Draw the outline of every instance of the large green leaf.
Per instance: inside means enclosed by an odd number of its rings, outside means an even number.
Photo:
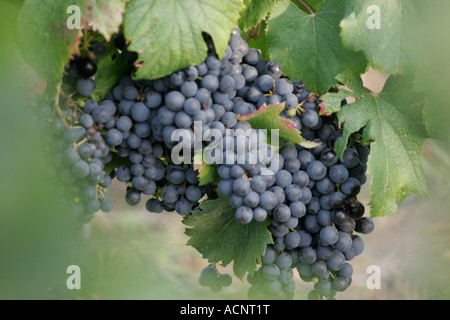
[[[363,50],[367,57],[372,63],[374,67],[390,73],[396,73],[402,71],[413,71],[416,66],[417,41],[418,27],[421,21],[417,7],[418,0],[368,0],[356,1],[352,0],[347,3],[352,8],[352,12],[341,22],[342,32],[342,39],[345,47],[355,50]],[[372,8],[379,8],[380,29],[373,29],[368,27],[376,16],[377,12],[367,10]]]
[[[368,94],[353,104],[343,106],[338,115],[340,122],[344,122],[344,129],[343,136],[337,140],[335,147],[337,154],[341,157],[346,147],[348,139],[352,133],[364,128],[363,135],[364,140],[374,139],[371,148],[371,153],[368,164],[368,172],[373,175],[372,183],[370,191],[371,199],[372,216],[381,216],[395,213],[397,209],[397,203],[403,200],[411,193],[415,193],[421,196],[427,196],[426,184],[421,164],[422,146],[426,138],[425,129],[422,122],[422,103],[423,97],[411,92],[413,82],[411,78],[406,76],[391,76],[380,94]]]
[[[80,28],[89,27],[99,32],[108,39],[118,30],[121,23],[125,4],[124,0],[103,1],[95,0],[76,0],[69,3],[64,1],[42,0],[38,1],[26,0],[23,5],[18,16],[18,41],[25,59],[51,87],[61,81],[64,68],[69,61],[73,54],[78,54],[79,50],[78,46],[81,35],[81,31],[77,29],[69,29],[67,23],[69,18],[76,17],[75,14],[79,13]],[[78,6],[80,12],[72,12],[67,10],[72,5]],[[100,65],[101,69],[105,65]],[[107,61],[103,60],[101,64]]]
[[[339,24],[345,14],[345,6],[339,1],[326,1],[313,15],[305,13],[290,1],[284,0],[278,2],[268,21],[269,54],[271,59],[279,61],[283,67],[283,72],[292,79],[303,79],[311,91],[321,94],[337,84],[336,76],[342,73],[348,67],[352,67],[356,73],[363,73],[367,64],[363,54],[344,49],[341,41]]]
[[[137,0],[129,3],[126,9],[124,20],[125,37],[131,41],[130,50],[138,52],[144,64],[137,71],[136,77],[150,79],[161,77],[191,65],[201,64],[207,58],[207,46],[201,34],[207,32],[212,38],[217,54],[222,57],[227,47],[231,31],[237,24],[239,13],[243,6],[243,0],[168,0],[164,1],[148,0]]]
[[[241,29],[241,31],[246,31],[257,25],[260,22],[265,19],[266,16],[271,12],[273,8],[276,3],[276,0],[244,0],[245,8],[241,13],[239,21],[239,26]]]
[[[77,44],[77,40],[80,35],[80,31],[75,29],[72,30],[67,27],[66,20],[69,16],[66,11],[69,4],[62,1],[44,0],[38,1],[30,0],[26,0],[23,5],[18,15],[18,40],[23,56],[26,60],[50,86],[54,85],[59,82],[62,77],[65,65],[67,64],[72,54],[78,51]],[[81,7],[81,2],[78,0],[70,3]]]
[[[221,263],[225,266],[232,262],[235,275],[242,280],[247,272],[253,274],[265,251],[267,244],[273,243],[271,234],[267,228],[270,223],[269,218],[264,222],[258,222],[254,221],[245,225],[238,222],[235,217],[235,210],[229,204],[229,199],[224,197],[220,197],[216,200],[208,200],[202,207],[203,213],[187,216],[182,221],[187,227],[185,232],[190,238],[187,243],[196,249],[206,259],[211,263]]]
[[[308,10],[312,10],[314,12],[318,10],[324,3],[327,0],[303,0],[304,4],[297,0],[290,0],[295,4],[303,11],[308,14],[311,12]]]

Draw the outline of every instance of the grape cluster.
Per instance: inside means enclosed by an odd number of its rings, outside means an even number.
[[[310,109],[304,109],[292,117],[298,117],[304,131],[309,132],[311,140],[321,144],[309,150],[298,145],[284,147],[278,154],[283,167],[276,175],[275,184],[269,190],[276,196],[277,204],[269,214],[271,221],[269,228],[275,244],[268,246],[262,260],[262,265],[254,275],[248,277],[251,287],[248,293],[253,296],[263,293],[276,298],[291,298],[295,284],[292,279],[292,270],[296,268],[302,280],[314,283],[315,287],[307,297],[311,299],[334,298],[336,293],[344,291],[351,283],[353,268],[349,262],[364,251],[364,242],[360,235],[370,234],[374,228],[374,221],[365,215],[365,207],[357,198],[362,186],[366,181],[366,167],[370,150],[369,146],[361,145],[362,137],[357,133],[353,137],[341,160],[334,152],[334,143],[343,133],[334,116],[320,116],[319,101],[312,101]],[[311,117],[303,121],[307,110],[314,112],[319,120],[309,124]],[[312,128],[306,125],[313,124]]]
[[[222,196],[227,197],[239,223],[270,221],[269,229],[274,243],[267,246],[260,268],[249,278],[251,297],[259,297],[262,292],[276,298],[292,298],[295,287],[294,268],[303,280],[316,284],[309,298],[333,298],[336,292],[344,291],[351,283],[352,267],[348,262],[363,252],[364,244],[359,234],[369,234],[374,228],[373,220],[365,216],[364,205],[356,199],[366,179],[366,168],[371,146],[362,144],[361,133],[353,134],[341,159],[334,151],[335,142],[342,136],[342,128],[335,116],[322,115],[319,97],[306,90],[306,84],[301,80],[292,81],[284,76],[280,63],[262,59],[259,49],[249,48],[237,28],[233,30],[222,60],[218,58],[211,39],[206,36],[208,56],[202,64],[188,67],[165,77],[151,80],[133,80],[130,73],[123,75],[111,91],[100,101],[86,99],[82,112],[76,111],[67,116],[70,121],[67,129],[60,120],[54,120],[56,159],[60,162],[61,178],[69,183],[76,182],[72,194],[82,196],[73,200],[87,222],[98,209],[112,211],[112,202],[103,196],[113,177],[126,185],[125,201],[131,206],[137,206],[148,195],[145,206],[148,211],[158,213],[175,211],[182,216],[190,215],[204,201]],[[310,149],[294,144],[286,145],[279,150],[267,143],[267,132],[254,128],[240,117],[250,115],[265,106],[284,103],[285,109],[280,115],[289,118],[305,139],[315,143],[316,147]],[[67,72],[78,95],[89,97],[95,90],[94,75],[96,71],[95,60],[76,58],[68,66]],[[215,166],[221,182],[201,185],[193,163],[199,149],[206,164]],[[201,272],[199,283],[216,291],[229,284],[231,276],[219,274],[215,266],[210,265]],[[137,59],[137,54],[130,51],[120,32],[114,39],[115,48],[131,63]],[[112,163],[113,168],[109,175],[105,171],[105,165]],[[174,156],[180,143],[188,147]]]
[[[89,117],[94,121],[98,129],[104,131],[105,140],[108,146],[115,149],[115,156],[121,160],[121,164],[115,171],[115,176],[117,180],[126,184],[127,188],[125,199],[130,206],[137,206],[141,201],[142,195],[152,196],[146,203],[146,207],[150,212],[176,211],[181,215],[187,215],[205,194],[211,191],[211,186],[199,186],[197,174],[191,166],[178,165],[170,163],[171,159],[165,156],[169,146],[156,136],[152,128],[152,124],[162,108],[162,99],[155,105],[151,82],[145,81],[133,81],[129,75],[124,75],[108,96],[99,103],[91,99],[87,100],[84,109],[84,116]]]
[[[222,179],[218,185],[219,193],[230,198],[230,205],[236,209],[236,219],[242,223],[271,219],[270,231],[275,243],[267,248],[261,268],[248,281],[253,285],[249,293],[259,292],[262,286],[273,296],[291,297],[295,286],[291,269],[296,268],[304,281],[314,281],[316,289],[309,296],[332,298],[336,292],[345,290],[351,283],[352,268],[348,262],[364,250],[363,238],[354,233],[367,234],[373,231],[374,225],[370,218],[364,216],[364,205],[356,199],[366,179],[366,166],[371,147],[361,144],[362,138],[360,133],[352,136],[341,160],[335,153],[334,144],[343,132],[335,116],[321,116],[320,101],[314,93],[307,91],[305,83],[301,80],[292,81],[283,75],[281,66],[278,62],[262,60],[258,50],[250,48],[243,58],[242,68],[245,84],[237,90],[233,110],[236,115],[249,115],[265,105],[285,103],[285,109],[281,115],[291,120],[304,138],[316,143],[317,147],[310,149],[297,145],[282,148],[279,153],[273,152],[268,145],[257,144],[256,152],[247,152],[245,159],[252,157],[257,158],[256,165],[230,163],[216,167]],[[258,147],[262,147],[270,157],[258,158]],[[230,137],[230,144],[237,145],[234,137]],[[240,157],[236,153],[229,157]]]
[[[229,287],[232,283],[232,278],[229,274],[225,273],[219,273],[217,269],[211,264],[203,269],[200,274],[199,281],[200,285],[210,288],[213,292],[218,292],[224,287]]]
[[[239,170],[233,170],[234,176],[238,176],[248,182],[248,178],[259,174],[259,166],[250,163],[249,158],[257,161],[263,155],[262,150],[270,154],[270,146],[264,143],[265,137],[251,127],[248,122],[238,121],[235,113],[238,91],[246,85],[247,79],[243,72],[241,64],[243,58],[249,51],[247,43],[240,37],[239,30],[234,29],[224,57],[220,60],[216,55],[211,39],[206,39],[209,47],[208,57],[204,63],[193,66],[159,79],[133,81],[129,75],[121,78],[119,82],[100,104],[102,109],[85,109],[86,113],[98,112],[94,120],[106,130],[106,140],[110,146],[116,149],[118,157],[129,159],[132,164],[122,165],[116,170],[115,175],[118,180],[127,184],[126,202],[134,207],[141,202],[141,193],[153,196],[147,200],[146,207],[150,212],[175,211],[181,215],[188,215],[204,197],[213,198],[217,196],[210,183],[199,187],[197,173],[192,167],[193,157],[182,156],[187,163],[175,163],[171,156],[174,146],[187,137],[193,155],[198,146],[203,150],[207,148],[203,140],[212,140],[211,145],[219,145],[221,154],[216,157],[205,152],[206,161],[217,164],[219,173],[223,177],[230,178],[231,168],[220,163],[247,163]],[[254,208],[260,222],[265,219],[264,210]],[[241,148],[235,148],[240,138],[245,136],[244,151],[240,152]],[[196,132],[200,132],[203,138],[199,142],[195,137]],[[184,131],[178,136],[174,137],[180,129]],[[119,36],[116,42],[122,47]],[[228,134],[228,129],[238,133]],[[223,183],[219,187],[219,191],[223,189]],[[254,192],[245,198],[250,199]]]
[[[51,114],[51,109],[48,104],[42,103],[37,106],[41,122],[45,125],[50,133],[48,137],[48,164],[57,168],[56,173],[63,187],[67,207],[71,209],[75,217],[84,223],[90,222],[97,211],[111,212],[114,206],[111,199],[106,198],[105,191],[111,185],[112,177],[105,173],[105,166],[113,158],[109,146],[100,133],[94,126],[93,120],[87,113],[80,116],[69,109],[62,110],[64,121],[58,118],[48,121]]]

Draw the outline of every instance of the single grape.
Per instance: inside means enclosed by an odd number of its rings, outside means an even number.
[[[76,89],[80,95],[85,96],[89,96],[93,94],[95,90],[95,83],[92,79],[88,78],[86,79],[80,78],[82,79],[78,79],[76,83]]]

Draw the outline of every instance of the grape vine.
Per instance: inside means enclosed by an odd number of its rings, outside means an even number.
[[[199,284],[215,292],[232,284],[233,275],[220,272],[220,267],[233,264],[234,276],[250,283],[249,298],[293,299],[296,273],[304,281],[315,284],[308,299],[333,299],[351,285],[353,270],[350,262],[364,252],[364,236],[375,231],[374,217],[394,214],[398,203],[412,193],[426,196],[426,186],[419,156],[425,139],[446,133],[433,133],[423,94],[410,92],[415,82],[409,38],[405,36],[388,58],[374,42],[398,37],[398,29],[386,28],[373,35],[362,27],[367,2],[341,1],[247,0],[215,1],[190,0],[174,3],[171,10],[160,10],[168,4],[154,1],[112,1],[107,4],[94,0],[79,0],[83,25],[82,31],[68,28],[66,6],[62,1],[25,1],[17,14],[18,43],[25,59],[46,89],[34,92],[31,109],[43,128],[48,129],[46,161],[64,187],[64,204],[81,225],[90,223],[99,212],[114,212],[114,200],[107,197],[107,191],[115,179],[123,185],[123,196],[128,206],[145,208],[150,214],[177,214],[181,216],[191,246],[203,255],[205,266],[199,273]],[[391,73],[381,93],[376,94],[365,89],[360,77],[371,65]],[[420,8],[414,4],[399,4],[401,10],[393,12],[382,0],[373,2],[390,13],[397,28],[405,31]],[[37,36],[20,23],[36,14],[55,14],[55,21],[31,21]],[[373,177],[370,188],[371,201],[365,205],[359,198],[362,186],[367,183],[369,172]],[[44,57],[36,55],[44,45],[51,54]],[[218,246],[224,240],[232,242],[229,249]],[[49,39],[57,30],[63,30],[59,38]],[[196,14],[186,13],[189,6]]]

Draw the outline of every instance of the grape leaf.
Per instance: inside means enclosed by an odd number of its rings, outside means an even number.
[[[360,74],[359,74],[352,69],[348,68],[347,68],[340,74],[336,76],[336,78],[340,83],[344,84],[352,91],[351,96],[357,98],[363,95],[366,90],[364,88],[362,79]]]
[[[353,95],[350,91],[344,89],[340,89],[339,92],[329,92],[321,96],[320,110],[320,114],[322,115],[326,115],[327,116],[333,113],[340,111],[341,107],[342,100],[346,99],[348,97]]]
[[[118,31],[119,27],[123,21],[123,14],[125,10],[125,0],[111,0],[107,1],[97,0],[84,0],[83,8],[85,12],[84,18],[94,31],[95,30],[99,32],[108,40],[110,40],[111,36]]]
[[[183,219],[183,224],[187,226],[185,234],[190,237],[187,244],[195,248],[206,259],[211,263],[221,263],[226,266],[233,261],[233,270],[235,275],[242,280],[247,272],[253,274],[257,266],[257,263],[261,263],[261,257],[265,252],[266,245],[273,243],[271,234],[267,228],[270,223],[269,219],[263,222],[252,221],[251,223],[244,225],[239,223],[235,217],[235,209],[229,205],[229,199],[225,197],[220,197],[216,200],[208,200],[202,207],[200,213],[194,210],[193,215],[187,216]]]
[[[80,27],[87,25],[100,32],[108,39],[119,27],[122,22],[122,16],[125,4],[123,0],[106,1],[92,0],[75,0],[69,4],[63,1],[56,1],[44,0],[40,1],[26,0],[21,9],[18,16],[18,40],[23,56],[48,84],[47,87],[52,87],[61,80],[64,68],[73,54],[78,54],[79,50],[78,46],[81,33],[78,29],[69,29],[67,23],[69,18],[75,17],[76,12],[67,12],[69,5],[77,5],[80,9]],[[95,82],[97,86],[103,84]],[[104,64],[107,60],[102,60]]]
[[[164,1],[148,0],[138,0],[130,2],[127,6],[124,18],[124,29],[126,38],[131,41],[129,49],[139,53],[143,64],[137,71],[136,78],[152,79],[164,76],[188,66],[202,63],[207,58],[207,46],[202,36],[203,31],[208,33],[212,38],[217,54],[221,59],[227,47],[231,31],[235,27],[239,17],[239,13],[243,6],[243,0],[231,0],[227,1],[215,0],[168,0]]]
[[[366,66],[365,56],[360,52],[356,52],[344,49],[341,41],[339,24],[344,16],[345,8],[340,1],[326,1],[314,15],[306,14],[290,1],[284,0],[278,2],[268,21],[269,54],[271,59],[279,61],[283,67],[283,72],[292,79],[302,79],[308,84],[308,90],[321,94],[337,84],[336,76],[342,72],[348,67],[359,67],[355,72],[363,73]]]
[[[206,150],[206,148],[196,153],[194,157],[194,162],[193,166],[194,170],[199,172],[198,173],[199,185],[202,186],[211,183],[215,185],[220,181],[220,177],[217,171],[217,166],[214,164],[208,164],[203,160],[205,159],[203,155]]]
[[[271,12],[277,0],[244,0],[245,7],[243,11],[241,11],[239,22],[239,26],[242,31],[247,31],[258,24],[262,20],[264,20],[267,15]]]
[[[107,94],[117,83],[120,78],[129,68],[128,61],[123,58],[112,46],[108,46],[108,51],[104,57],[99,61],[97,67],[98,71],[96,74],[95,80],[96,88],[93,97],[101,98]]]
[[[70,15],[66,13],[68,4],[62,1],[44,0],[40,1],[26,0],[23,5],[18,15],[17,31],[18,41],[22,54],[25,59],[38,73],[47,83],[47,87],[56,85],[61,79],[65,66],[68,62],[72,54],[78,52],[78,41],[80,34],[79,30],[74,29],[72,30],[67,27],[66,20]],[[80,5],[80,0],[70,3]]]
[[[326,0],[304,0],[304,3],[314,12],[318,10],[323,4]],[[297,0],[290,0],[295,4],[303,11],[308,14],[310,13],[308,9],[301,3]]]
[[[270,106],[264,105],[252,114],[246,115],[237,115],[238,120],[246,121],[250,123],[253,129],[263,129],[267,130],[267,137],[269,140],[272,135],[272,130],[278,130],[280,139],[294,143],[301,144],[305,142],[300,131],[296,129],[294,122],[284,117],[280,116],[280,113],[285,109],[284,104],[268,105]]]
[[[198,179],[199,177],[199,186],[202,186],[211,183],[215,186],[220,180],[220,178],[217,171],[217,167],[214,165],[209,165],[205,164],[199,172]]]
[[[417,44],[417,29],[420,18],[417,7],[417,0],[392,0],[388,1],[382,0],[365,0],[361,1],[352,1],[348,4],[352,6],[352,13],[342,20],[340,25],[342,29],[341,35],[345,47],[357,51],[362,49],[375,68],[391,73],[396,73],[401,71],[412,72],[416,66],[417,52],[416,48]],[[376,17],[376,11],[371,11],[369,9],[379,7],[380,29],[372,29],[367,26],[374,22]]]
[[[369,93],[353,104],[343,106],[338,115],[339,121],[344,123],[344,129],[343,136],[337,140],[335,147],[336,152],[341,159],[346,147],[349,136],[364,127],[363,140],[375,139],[371,146],[371,153],[368,164],[368,172],[373,175],[372,185],[370,189],[371,199],[370,203],[372,216],[392,215],[396,212],[397,206],[396,202],[400,202],[412,192],[425,197],[427,193],[425,180],[421,164],[422,146],[426,137],[425,129],[422,122],[422,103],[423,97],[411,92],[413,80],[407,76],[391,76],[380,94]]]

